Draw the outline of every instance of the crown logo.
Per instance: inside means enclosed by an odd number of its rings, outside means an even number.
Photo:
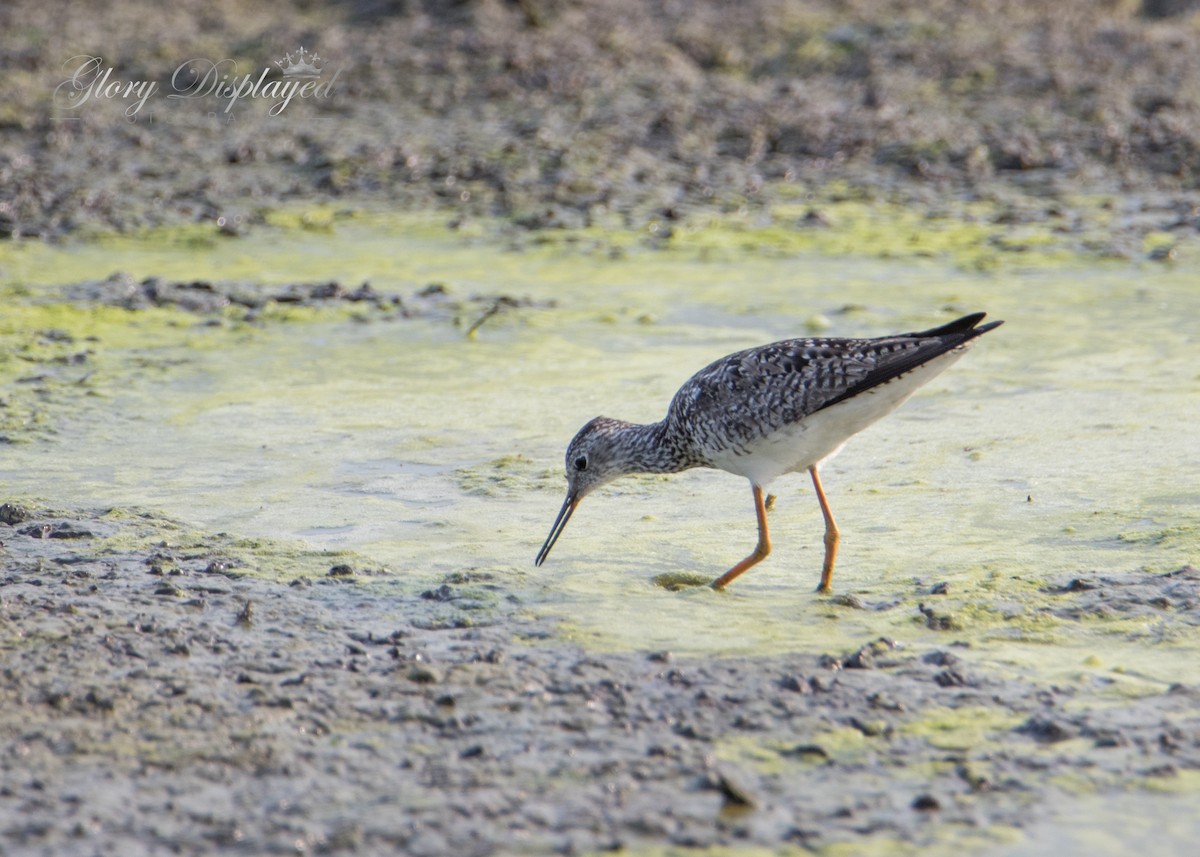
[[[301,46],[295,59],[289,51],[282,60],[274,63],[282,70],[284,77],[309,78],[315,78],[320,76],[322,68],[316,64],[324,61],[315,52],[309,53]]]

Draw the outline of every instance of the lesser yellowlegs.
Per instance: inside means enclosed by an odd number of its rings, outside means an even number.
[[[710,584],[720,590],[771,552],[763,490],[782,473],[809,471],[825,521],[825,556],[818,592],[828,592],[840,537],[817,471],[820,464],[838,452],[848,439],[899,406],[920,387],[962,356],[976,337],[1002,324],[1001,320],[977,327],[986,314],[979,312],[930,330],[869,339],[802,338],[786,340],[728,355],[699,371],[677,391],[662,422],[642,425],[599,416],[586,424],[571,441],[566,452],[567,497],[534,563],[542,565],[581,500],[594,489],[624,475],[636,473],[673,473],[696,467],[711,467],[742,476],[751,482],[758,525],[758,542],[753,552]]]

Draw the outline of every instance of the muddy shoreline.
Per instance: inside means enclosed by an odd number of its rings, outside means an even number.
[[[0,15],[7,39],[0,60],[10,77],[10,97],[0,121],[0,235],[19,240],[202,223],[229,239],[258,227],[272,209],[296,202],[444,211],[449,224],[496,217],[523,232],[580,228],[653,230],[658,238],[708,214],[747,211],[762,219],[780,202],[812,202],[812,224],[821,224],[821,201],[844,194],[936,215],[950,202],[985,202],[999,224],[1049,223],[1072,250],[1131,258],[1147,252],[1146,237],[1160,232],[1189,243],[1196,231],[1200,104],[1190,94],[1200,82],[1200,34],[1188,24],[1190,3],[1097,6],[1084,0],[1058,4],[1011,3],[998,7],[929,4],[747,3],[526,2],[390,3],[350,0],[323,9],[303,4],[282,13],[277,4],[189,3],[170,13],[136,2],[115,3],[107,16],[79,16],[57,1],[10,3]],[[177,68],[188,58],[237,61],[240,75],[256,72],[299,44],[316,45],[326,67],[339,71],[336,90],[272,114],[269,98],[228,103],[216,95],[173,99]],[[99,56],[115,81],[155,84],[158,94],[131,115],[134,99],[69,98],[86,87],[70,57]]]
[[[666,845],[822,848],[872,835],[923,849],[950,842],[1002,842],[1052,816],[1069,777],[1104,788],[1178,778],[1200,768],[1200,689],[1178,685],[1120,706],[1076,703],[1087,691],[1002,678],[977,668],[949,630],[944,647],[910,652],[901,641],[867,640],[858,651],[707,660],[656,653],[596,653],[557,643],[553,621],[532,618],[502,581],[484,571],[463,571],[428,589],[336,557],[309,556],[312,574],[279,580],[259,577],[229,541],[135,510],[57,511],[8,504],[0,528],[4,565],[0,602],[5,633],[3,731],[7,735],[0,812],[3,839],[22,854],[164,853],[188,850],[239,853],[573,854]],[[1200,572],[1187,567],[1173,574],[1068,580],[1046,600],[1065,617],[1100,609],[1175,611],[1180,622],[1200,619]]]

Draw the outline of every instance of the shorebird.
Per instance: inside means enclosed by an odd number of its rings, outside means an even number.
[[[758,542],[753,551],[710,584],[719,591],[768,555],[771,549],[764,490],[780,475],[808,470],[825,520],[824,559],[818,593],[829,593],[840,536],[819,477],[818,467],[843,448],[848,439],[904,403],[914,392],[962,356],[977,337],[1003,324],[1002,320],[980,325],[986,313],[978,312],[929,330],[865,339],[817,338],[789,339],[731,354],[698,371],[675,395],[662,422],[636,424],[600,416],[586,423],[571,441],[566,452],[567,496],[534,563],[541,566],[582,499],[595,489],[623,475],[638,473],[673,473],[696,467],[715,468],[747,478],[751,484],[758,526]]]

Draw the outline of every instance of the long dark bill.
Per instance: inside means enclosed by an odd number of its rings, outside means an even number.
[[[577,501],[573,495],[568,494],[547,538],[535,560],[535,566],[542,565],[565,527],[577,505]]]

